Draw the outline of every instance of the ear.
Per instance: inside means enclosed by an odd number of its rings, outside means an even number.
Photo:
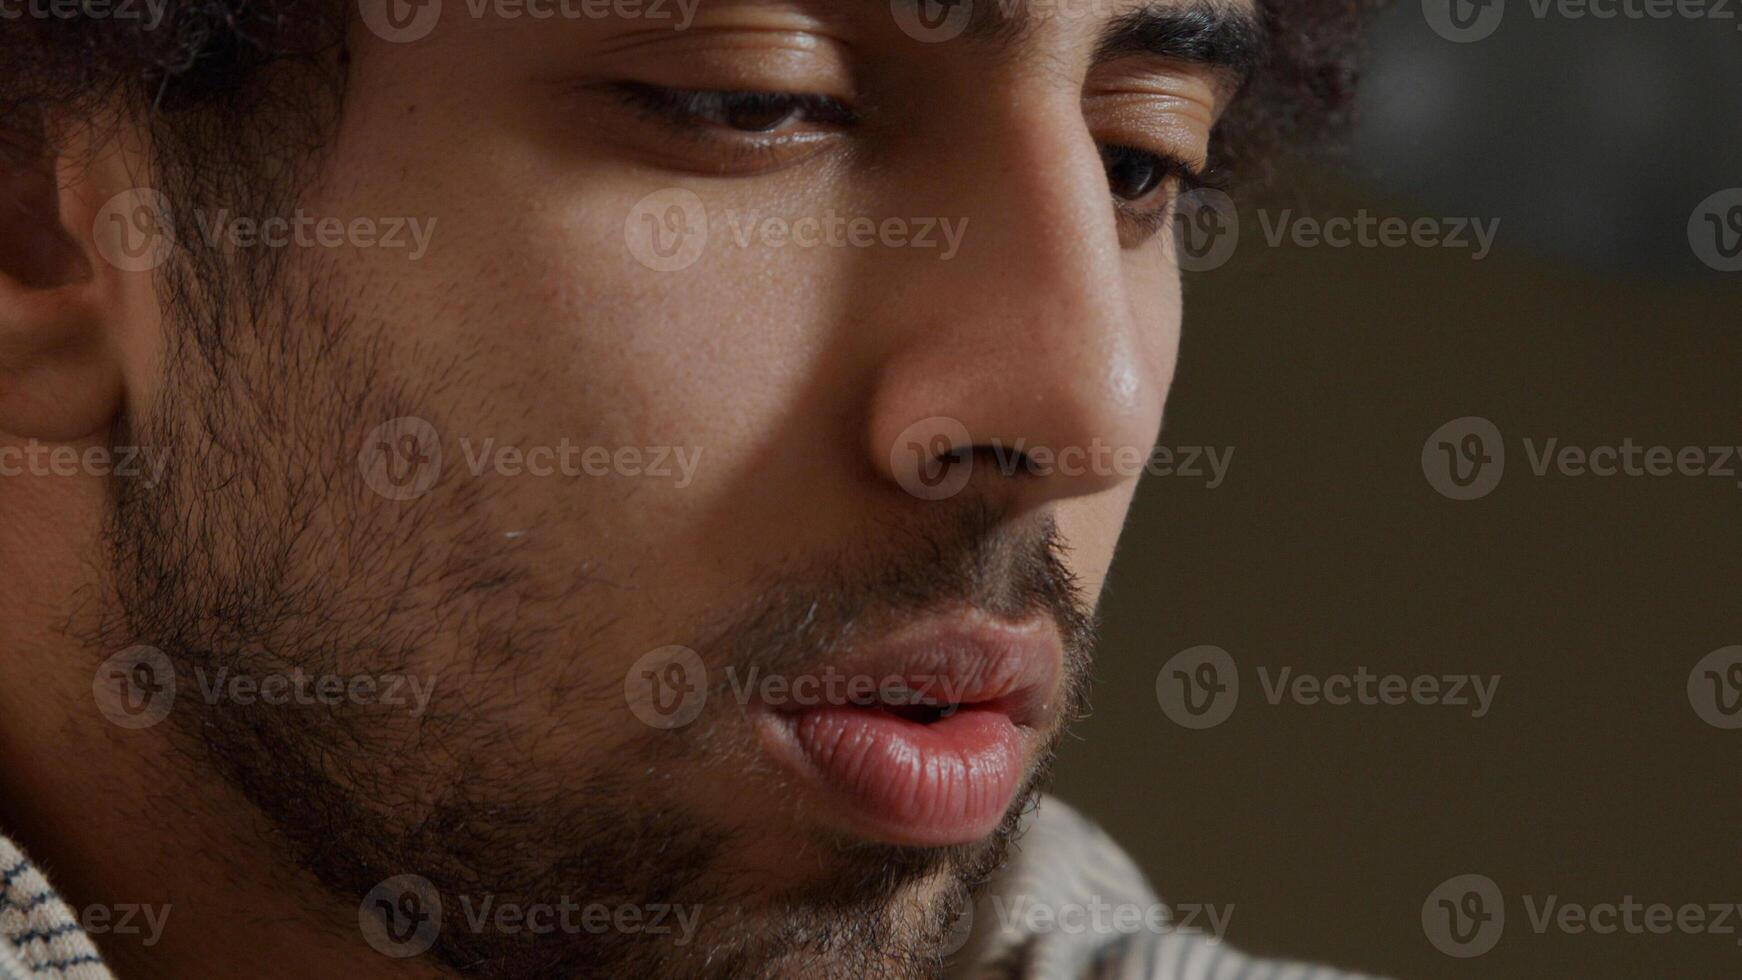
[[[10,120],[0,134],[0,433],[63,443],[104,431],[123,407],[123,375],[114,334],[121,321],[121,298],[137,290],[121,288],[125,270],[103,254],[114,251],[115,230],[98,227],[105,208],[101,181],[93,169],[104,165],[99,156],[66,148],[57,152],[39,127],[20,127]]]

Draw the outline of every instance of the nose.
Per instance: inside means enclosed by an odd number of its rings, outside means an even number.
[[[1177,352],[1178,282],[1158,247],[1131,252],[1122,247],[1100,156],[1075,104],[1010,120],[982,119],[974,132],[950,141],[947,157],[925,168],[926,200],[936,213],[964,219],[958,252],[950,259],[914,252],[896,261],[880,285],[875,321],[887,342],[872,395],[868,448],[881,476],[921,498],[943,500],[973,484],[978,492],[997,496],[1012,514],[1063,499],[1106,491],[1136,478],[1153,448]]]

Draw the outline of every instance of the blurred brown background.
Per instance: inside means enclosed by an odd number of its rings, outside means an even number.
[[[1224,483],[1181,475],[1147,478],[1115,568],[1091,714],[1064,753],[1057,790],[1125,843],[1168,901],[1233,905],[1230,945],[1402,978],[1742,978],[1742,908],[1716,933],[1673,927],[1667,935],[1536,930],[1530,903],[1742,904],[1742,732],[1705,721],[1689,696],[1690,673],[1704,656],[1742,641],[1742,459],[1729,458],[1730,477],[1537,475],[1525,445],[1742,446],[1742,275],[1703,262],[1689,224],[1712,193],[1742,186],[1742,36],[1735,20],[1574,20],[1514,2],[1490,37],[1458,44],[1434,34],[1419,3],[1406,3],[1375,25],[1362,123],[1344,159],[1299,167],[1262,199],[1238,193],[1240,244],[1224,266],[1188,275],[1185,344],[1162,444],[1234,448]],[[1271,703],[1259,672],[1323,675],[1500,675],[1491,711],[1453,706]],[[1496,249],[1271,246],[1265,232],[1283,220],[1359,215],[1500,220]],[[1504,471],[1491,494],[1462,502],[1440,493],[1423,473],[1423,446],[1441,425],[1468,415],[1490,420],[1505,443]],[[1176,723],[1158,702],[1157,676],[1171,656],[1204,643],[1228,650],[1239,678],[1238,701],[1224,722],[1198,731]],[[1435,947],[1422,907],[1441,882],[1465,873],[1490,877],[1504,900],[1504,928],[1490,950],[1462,959]]]

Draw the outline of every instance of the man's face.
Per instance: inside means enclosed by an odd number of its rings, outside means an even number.
[[[434,954],[502,975],[592,974],[634,961],[682,974],[905,975],[927,973],[962,889],[990,871],[1077,700],[1092,614],[1140,468],[1156,437],[1179,342],[1180,296],[1165,212],[1175,190],[1167,161],[1202,162],[1228,80],[1206,64],[1145,54],[1167,32],[1128,1],[1037,7],[1020,29],[982,12],[943,40],[901,5],[719,0],[691,8],[618,5],[602,15],[513,19],[452,2],[431,34],[402,43],[358,23],[339,128],[287,219],[412,219],[403,248],[359,240],[286,246],[223,290],[203,285],[166,303],[161,349],[137,352],[128,394],[140,441],[167,449],[165,481],[123,488],[113,527],[119,600],[131,639],[166,650],[180,669],[413,677],[434,685],[428,704],[200,705],[180,727],[287,836],[300,862],[353,898],[400,874],[427,878],[449,913]],[[696,935],[507,934],[471,927],[460,909],[489,897],[512,903],[679,903],[700,912]]]

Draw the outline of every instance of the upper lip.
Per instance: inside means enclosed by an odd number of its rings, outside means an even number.
[[[968,609],[949,615],[926,617],[882,634],[821,665],[799,669],[789,681],[803,676],[821,684],[833,675],[836,697],[826,702],[865,705],[924,705],[949,711],[965,707],[1004,712],[1017,726],[1047,728],[1059,712],[1057,695],[1064,648],[1057,624],[1044,615],[1018,621]],[[801,711],[817,705],[792,700],[770,706],[782,711]]]

